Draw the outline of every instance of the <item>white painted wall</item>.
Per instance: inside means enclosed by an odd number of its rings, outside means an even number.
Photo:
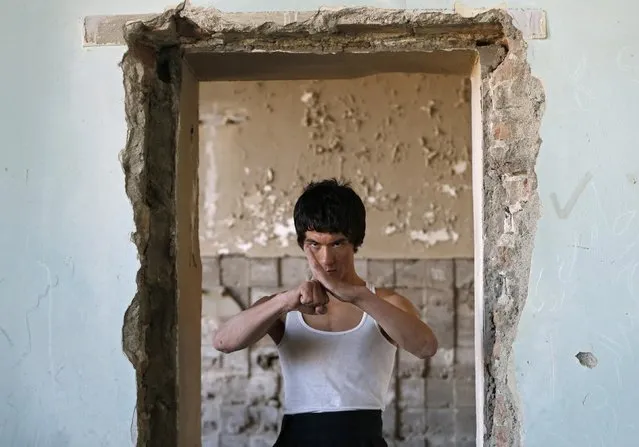
[[[81,18],[86,15],[161,11],[166,5],[158,1],[36,0],[26,3],[12,2],[0,17],[0,37],[4,43],[0,90],[0,134],[3,138],[0,165],[0,381],[0,446],[128,446],[135,395],[133,371],[120,351],[121,317],[135,290],[136,257],[128,236],[134,226],[117,155],[126,140],[120,62],[123,48],[81,48]],[[547,96],[538,171],[543,213],[536,239],[530,293],[516,343],[516,374],[524,412],[525,441],[527,446],[633,446],[639,434],[635,408],[639,398],[639,357],[637,345],[639,338],[639,221],[636,216],[639,199],[639,153],[635,144],[639,106],[639,29],[634,22],[639,12],[639,3],[620,0],[601,2],[534,0],[508,2],[508,7],[540,7],[548,10],[549,40],[531,42],[529,54],[534,73],[542,79]],[[384,7],[435,8],[452,7],[452,1],[381,0],[356,3]],[[222,10],[264,10],[263,2],[252,0],[211,2]],[[315,9],[322,2],[280,0],[268,2],[268,9]],[[591,370],[581,367],[573,356],[579,351],[593,351],[600,364]],[[486,1],[468,0],[469,7],[492,6]],[[573,195],[578,197],[573,207],[565,208]],[[551,198],[557,196],[559,213]]]

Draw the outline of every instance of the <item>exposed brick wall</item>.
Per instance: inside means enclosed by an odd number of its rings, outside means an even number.
[[[412,301],[437,334],[440,344],[438,355],[429,361],[423,361],[405,352],[398,353],[395,375],[388,396],[390,403],[384,415],[385,435],[390,446],[474,446],[475,427],[473,299],[473,261],[468,259],[451,260],[357,260],[356,267],[359,274],[378,286],[392,287]],[[239,256],[203,259],[202,372],[202,425],[203,447],[271,446],[276,438],[281,418],[282,386],[276,347],[267,337],[250,349],[226,355],[212,349],[212,333],[219,322],[265,295],[297,285],[308,276],[305,258],[284,258],[250,259]]]

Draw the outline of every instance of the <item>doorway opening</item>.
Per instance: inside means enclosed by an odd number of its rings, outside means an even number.
[[[385,435],[390,445],[398,441],[461,445],[475,439],[473,271],[470,74],[476,59],[475,52],[377,53],[351,56],[301,55],[221,56],[216,65],[247,67],[250,72],[233,76],[237,79],[200,82],[200,250],[203,262],[202,363],[203,446],[211,447],[274,443],[282,416],[282,383],[277,350],[268,337],[249,349],[226,355],[211,349],[212,333],[220,323],[265,296],[298,286],[309,274],[306,260],[297,244],[292,218],[294,202],[308,181],[336,177],[349,182],[367,205],[367,237],[356,257],[358,274],[379,287],[393,288],[411,300],[438,335],[439,355],[427,362],[400,350],[384,414]],[[270,74],[260,73],[260,66],[270,67]]]
[[[378,274],[397,287],[405,287],[427,309],[441,309],[441,315],[454,316],[451,343],[430,366],[398,360],[394,414],[389,412],[388,437],[426,442],[446,439],[458,445],[493,443],[504,446],[519,442],[520,417],[515,386],[509,372],[516,326],[526,297],[532,242],[539,209],[534,168],[539,142],[538,130],[545,99],[539,82],[531,76],[525,57],[525,44],[506,13],[493,11],[467,19],[453,14],[355,9],[321,12],[300,21],[281,26],[209,10],[176,8],[148,21],[127,24],[128,51],[123,60],[129,133],[123,156],[127,192],[133,204],[140,263],[138,291],[124,318],[124,349],[136,369],[138,390],[137,415],[138,445],[199,445],[203,419],[213,432],[225,418],[232,427],[224,434],[241,442],[246,403],[233,404],[233,395],[219,412],[238,412],[239,416],[218,414],[205,403],[217,391],[201,389],[201,316],[226,300],[202,300],[202,269],[205,277],[204,293],[230,294],[234,301],[249,305],[253,289],[283,286],[304,265],[283,247],[291,228],[271,208],[265,226],[244,227],[238,214],[221,217],[199,201],[203,170],[212,165],[232,174],[234,168],[249,178],[236,191],[218,177],[215,205],[230,211],[242,189],[272,205],[287,201],[268,197],[289,189],[277,186],[277,179],[292,174],[286,166],[285,148],[274,148],[249,163],[263,168],[257,173],[233,159],[206,161],[207,156],[225,156],[213,150],[200,159],[200,144],[211,118],[237,131],[248,116],[235,109],[208,114],[198,107],[211,82],[251,82],[255,90],[285,80],[303,83],[315,78],[334,83],[343,80],[404,77],[396,86],[410,85],[410,79],[427,73],[444,78],[459,77],[457,98],[467,100],[470,145],[464,159],[452,154],[447,161],[451,178],[472,180],[472,217],[462,233],[454,219],[436,216],[429,228],[430,211],[419,206],[420,216],[406,216],[406,203],[385,209],[379,204],[399,200],[389,196],[406,181],[387,181],[382,166],[403,160],[413,166],[414,147],[419,147],[422,170],[445,152],[433,148],[435,131],[441,139],[458,134],[444,125],[432,127],[443,106],[434,99],[418,106],[427,117],[423,133],[411,145],[401,141],[386,142],[387,151],[349,141],[331,125],[364,126],[371,117],[358,117],[346,94],[338,119],[328,120],[320,98],[322,89],[300,84],[295,107],[303,106],[308,144],[299,148],[318,164],[361,186],[369,205],[380,205],[377,228],[381,233],[359,264],[370,277]],[[224,368],[239,369],[266,403],[255,417],[272,429],[278,406],[270,404],[278,372],[272,370],[272,346],[259,346],[253,351],[220,361]],[[418,189],[426,183],[451,197],[460,197],[465,185],[446,180],[413,178]],[[470,419],[477,418],[475,438],[457,431],[460,407],[473,409]],[[465,237],[470,243],[472,256],[432,252],[446,246],[453,251]],[[462,382],[454,367],[464,358],[466,375],[474,376],[474,400],[472,382]],[[472,342],[457,343],[463,329],[468,336],[468,311],[473,315]],[[400,100],[388,105],[395,117],[407,110]],[[451,425],[453,431],[428,432],[428,410],[433,428]],[[384,243],[403,234],[409,245]],[[249,374],[252,367],[266,370],[255,379]],[[397,209],[405,213],[392,219],[384,212]],[[376,139],[376,132],[348,132]],[[392,96],[391,84],[381,93]],[[460,330],[460,314],[467,322]],[[270,113],[266,103],[260,113]]]

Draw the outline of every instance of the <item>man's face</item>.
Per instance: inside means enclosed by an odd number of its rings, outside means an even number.
[[[327,273],[339,279],[344,279],[354,271],[354,247],[343,234],[321,233],[307,230],[303,248],[308,248]]]

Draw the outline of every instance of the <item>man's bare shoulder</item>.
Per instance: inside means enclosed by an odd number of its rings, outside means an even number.
[[[394,289],[386,288],[376,288],[375,290],[375,294],[379,297],[383,299],[387,299],[392,296],[397,294]]]
[[[393,289],[387,288],[376,288],[375,292],[378,297],[394,305],[407,312],[417,314],[417,310],[410,300],[397,292]]]

